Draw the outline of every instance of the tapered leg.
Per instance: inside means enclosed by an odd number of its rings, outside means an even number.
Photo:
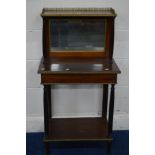
[[[111,87],[110,99],[109,110],[108,125],[108,136],[111,137],[112,135],[113,120],[114,106],[114,102],[115,88],[114,86],[116,85],[112,84]],[[112,141],[109,141],[108,144],[108,151],[110,154],[111,151]]]
[[[108,98],[108,84],[104,84],[103,87],[103,95],[102,108],[102,117],[108,118],[107,117],[107,112]]]
[[[109,111],[108,124],[108,134],[111,135],[112,134],[113,120],[114,106],[114,95],[115,91],[114,88],[114,84],[112,84],[111,87],[110,101],[109,107]]]
[[[51,86],[49,85],[44,85],[44,125],[45,135],[47,136],[49,132],[49,119],[51,119]]]
[[[51,114],[52,116],[51,111],[51,86],[49,85],[44,85],[44,127],[45,137],[48,137],[49,133],[49,121],[51,118]],[[46,155],[49,155],[49,142],[45,142],[45,147]]]
[[[48,92],[47,96],[48,94],[48,119],[51,119],[52,113],[51,99],[51,87],[53,86],[49,85],[48,84],[47,90],[48,88],[47,92]]]

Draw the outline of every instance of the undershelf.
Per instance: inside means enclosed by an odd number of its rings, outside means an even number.
[[[52,141],[82,141],[93,140],[91,141],[98,140],[112,140],[112,138],[110,137],[108,137],[108,123],[106,119],[104,118],[54,118],[49,121],[49,135],[44,137],[46,138],[44,140],[45,142]]]

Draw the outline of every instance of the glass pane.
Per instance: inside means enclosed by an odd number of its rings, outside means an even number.
[[[105,43],[105,20],[103,19],[98,19],[94,20],[88,19],[84,19],[82,20],[78,19],[72,20],[74,19],[57,19],[55,20],[51,20],[51,51],[99,51],[103,52],[104,51]]]

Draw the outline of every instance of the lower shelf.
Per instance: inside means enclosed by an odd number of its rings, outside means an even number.
[[[108,123],[106,119],[102,118],[63,118],[57,118],[55,119],[51,119],[49,122],[49,135],[45,137],[45,142],[52,141],[75,141],[100,140],[112,140],[112,138],[110,137],[108,137]]]

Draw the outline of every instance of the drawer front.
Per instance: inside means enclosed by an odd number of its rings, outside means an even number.
[[[62,83],[106,83],[104,84],[110,83],[114,84],[117,83],[117,74],[98,74],[94,75],[88,74],[90,75],[86,74],[82,74],[78,75],[77,74],[73,74],[67,75],[69,74],[42,74],[41,77],[41,84],[48,84],[59,83],[57,84]]]

